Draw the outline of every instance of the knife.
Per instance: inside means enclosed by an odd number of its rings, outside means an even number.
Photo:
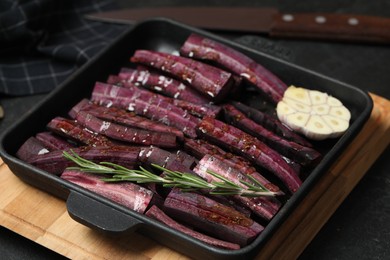
[[[155,17],[166,17],[189,25],[211,30],[239,32],[244,33],[267,33],[270,37],[327,40],[354,42],[358,42],[379,43],[386,44],[390,43],[390,18],[363,15],[331,13],[281,13],[275,8],[200,7],[199,7],[158,7],[154,8],[142,8],[126,9],[106,12],[87,14],[86,18],[94,20],[117,23],[132,24],[147,19]]]

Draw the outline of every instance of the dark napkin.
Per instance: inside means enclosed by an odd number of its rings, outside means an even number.
[[[12,96],[45,93],[50,91],[56,87],[83,64],[99,52],[124,31],[125,26],[108,24],[83,19],[84,14],[94,12],[106,11],[117,7],[112,0],[0,0],[0,93]]]

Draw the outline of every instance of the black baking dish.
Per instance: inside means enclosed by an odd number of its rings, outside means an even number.
[[[207,32],[165,19],[154,19],[138,24],[129,30],[71,77],[43,100],[32,112],[27,114],[2,134],[0,152],[3,159],[13,173],[27,183],[52,194],[65,200],[69,214],[78,221],[93,228],[121,234],[135,230],[152,238],[161,243],[193,258],[203,259],[212,258],[235,259],[252,258],[258,254],[266,242],[275,232],[311,189],[319,178],[326,171],[358,133],[368,118],[372,108],[372,101],[368,94],[351,86],[271,56],[216,36]],[[314,169],[298,191],[289,200],[271,221],[257,239],[249,245],[239,250],[233,251],[220,249],[207,245],[192,238],[177,232],[143,215],[136,213],[106,199],[23,162],[15,156],[17,150],[28,138],[45,129],[46,124],[53,118],[60,115],[66,116],[69,109],[83,98],[89,96],[96,81],[105,81],[108,75],[118,73],[119,69],[128,64],[129,58],[135,50],[140,48],[171,52],[176,52],[188,35],[193,32],[214,39],[230,46],[248,55],[272,71],[288,84],[307,87],[325,91],[341,100],[350,110],[352,114],[351,125],[347,132],[339,139],[321,148],[327,152],[320,164]]]

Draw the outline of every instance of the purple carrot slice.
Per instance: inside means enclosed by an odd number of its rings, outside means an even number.
[[[144,117],[138,116],[135,113],[126,111],[126,110],[114,107],[106,107],[98,105],[86,99],[83,99],[70,110],[69,114],[72,118],[76,118],[77,113],[81,111],[86,111],[90,114],[99,118],[127,126],[136,127],[136,128],[145,129],[156,132],[164,133],[168,133],[176,135],[178,139],[183,140],[184,136],[182,132],[176,128],[165,125],[148,119]]]
[[[35,157],[36,155],[40,155],[45,154],[50,152],[50,150],[40,141],[35,137],[30,137],[22,144],[16,153],[16,156],[22,160],[27,162],[31,160],[31,158]]]
[[[284,92],[287,88],[286,84],[274,74],[254,60],[242,53],[228,46],[210,39],[196,34],[191,34],[183,45],[180,50],[181,55],[197,59],[211,61],[232,72],[244,78],[253,84],[259,90],[264,93],[275,103],[279,102],[282,99]]]
[[[188,173],[192,173],[192,168],[197,164],[197,160],[193,157],[180,150],[170,152],[154,146],[151,146],[147,148],[140,151],[138,159],[145,167],[149,167],[151,163],[162,166],[170,170],[184,172]],[[166,197],[169,192],[170,192],[171,188],[163,187],[161,185],[149,184],[148,187],[154,190],[163,197]],[[161,172],[161,176],[164,176],[165,172]]]
[[[231,208],[221,204],[205,196],[190,192],[182,192],[176,189],[173,189],[165,200],[164,205],[164,211],[171,217],[197,229],[206,234],[226,241],[239,244],[241,246],[245,246],[255,239],[264,229],[261,225],[237,211]]]
[[[291,193],[295,193],[301,185],[302,182],[294,171],[283,159],[281,155],[254,137],[244,132],[243,131],[216,119],[207,117],[200,122],[198,126],[198,131],[199,135],[210,141],[233,151],[243,156],[249,160],[266,169],[275,175],[284,183]]]
[[[77,148],[72,148],[72,150],[80,156],[88,160],[98,163],[105,161],[114,163],[130,168],[134,168],[135,165],[138,165],[138,155],[142,147],[122,146],[117,145],[115,146],[94,147],[92,146],[84,146]],[[28,162],[37,167],[41,169],[57,175],[62,173],[66,168],[72,166],[76,166],[73,162],[67,159],[63,155],[63,151],[59,150],[55,150],[41,155],[37,155],[29,159]]]
[[[75,119],[77,115],[80,111],[98,109],[98,107],[102,107],[103,106],[99,106],[91,101],[85,98],[83,99],[82,99],[68,111],[68,115],[73,119]]]
[[[74,120],[67,119],[62,117],[55,117],[48,123],[47,128],[52,131],[60,135],[70,139],[77,142],[88,145],[97,146],[110,146],[114,144],[107,138],[105,136],[94,133],[88,130],[79,124]]]
[[[81,111],[76,115],[76,119],[80,124],[94,132],[101,134],[115,140],[121,141],[132,144],[144,145],[146,146],[150,145],[154,145],[163,147],[168,148],[173,148],[177,146],[176,136],[172,134],[166,133],[160,133],[137,128],[128,127],[111,122],[102,120],[90,114],[86,111]]]
[[[291,168],[295,171],[299,177],[302,172],[302,170],[303,166],[297,162],[294,161],[287,157],[283,156],[282,157]]]
[[[177,230],[202,241],[210,245],[220,248],[231,250],[236,250],[240,248],[238,244],[227,242],[204,234],[193,230],[183,225],[171,218],[167,215],[160,209],[154,205],[150,207],[150,209],[146,211],[145,215],[160,222],[165,224],[171,228]]]
[[[294,132],[283,124],[277,119],[261,111],[254,108],[248,106],[240,102],[232,102],[233,106],[235,107],[251,119],[269,130],[287,140],[292,141],[301,145],[308,147],[312,147],[311,143],[303,137]]]
[[[172,104],[184,110],[189,112],[189,113],[198,117],[209,116],[215,117],[221,112],[221,107],[214,105],[210,103],[200,104],[190,102],[185,100],[173,98],[155,93],[149,91],[138,87],[135,83],[129,82],[118,77],[119,76],[112,75],[108,77],[107,83],[122,87],[131,89],[135,88],[139,88],[140,92],[144,94],[144,98],[148,97],[152,94],[156,99],[160,99]]]
[[[143,214],[149,206],[153,205],[153,193],[145,188],[133,183],[128,182],[114,183],[108,183],[103,181],[100,176],[95,175],[83,172],[71,170],[67,170],[60,176],[65,180],[69,181],[82,187],[86,189],[96,193],[113,201],[130,209]]]
[[[247,175],[234,168],[210,155],[205,155],[199,162],[193,170],[196,174],[204,179],[209,182],[220,181],[219,179],[212,175],[207,172],[210,171],[214,172],[222,176],[241,187],[246,188],[246,186],[240,182],[245,181],[252,184],[255,184]],[[280,208],[281,204],[276,198],[270,197],[256,197],[252,198],[244,197],[236,195],[232,197],[237,201],[251,209],[254,213],[263,218],[267,220],[271,220]]]
[[[218,106],[211,104],[203,104],[201,105],[192,103],[184,100],[174,99],[170,101],[169,102],[187,111],[191,114],[198,117],[202,117],[206,116],[213,117],[217,117],[221,111],[223,109],[219,106]]]
[[[185,100],[195,104],[206,104],[210,102],[210,101],[207,97],[202,95],[197,91],[191,87],[177,80],[167,76],[163,75],[160,73],[152,72],[146,69],[140,69],[122,68],[119,74],[118,73],[119,78],[126,81],[134,84],[138,84],[143,87],[148,89],[176,99]]]
[[[106,81],[104,81],[108,84],[116,85],[117,86],[124,87],[124,84],[131,85],[133,86],[134,83],[128,82],[124,80],[120,77],[118,76],[120,75],[109,75]]]
[[[163,102],[152,104],[146,101],[140,100],[134,100],[134,112],[138,114],[142,115],[156,121],[166,124],[166,125],[175,127],[183,132],[187,136],[194,139],[197,135],[195,129],[198,122],[200,121],[199,118],[192,116],[183,110],[177,111],[178,108],[171,104]]]
[[[184,149],[188,151],[198,159],[202,159],[206,155],[211,155],[217,159],[222,161],[231,167],[236,169],[245,174],[251,176],[257,180],[269,190],[276,193],[282,195],[283,193],[278,186],[274,184],[269,181],[259,173],[257,171],[248,160],[242,157],[225,151],[219,147],[201,139],[186,139],[184,143]]]
[[[134,112],[139,115],[144,116],[150,119],[181,130],[186,135],[192,138],[196,138],[195,128],[200,119],[191,115],[187,112],[177,107],[170,103],[166,102],[162,99],[157,99],[160,97],[148,91],[138,89],[135,87],[130,89],[108,84],[97,82],[92,93],[92,101],[105,106],[109,107],[113,106],[125,109]]]
[[[51,132],[41,132],[36,134],[36,138],[45,145],[45,147],[49,148],[51,150],[62,150],[70,148],[75,147],[75,145],[61,138],[57,135],[56,135]]]
[[[140,152],[139,157],[140,162],[147,164],[156,164],[166,168],[173,171],[191,172],[193,167],[195,166],[197,162],[196,158],[193,157],[183,151],[179,150],[172,152],[167,151],[163,149],[157,147],[151,146],[151,147],[144,149]]]
[[[204,155],[208,154],[217,157],[221,160],[230,161],[226,163],[232,164],[232,166],[236,166],[242,169],[245,168],[249,172],[257,171],[256,170],[249,161],[242,157],[231,153],[224,150],[218,146],[211,143],[205,140],[201,139],[190,139],[186,138],[184,144],[184,148],[196,157],[196,158],[201,159]]]
[[[211,194],[206,191],[202,191],[204,190],[200,191],[206,196],[226,206],[231,207],[233,208],[247,217],[250,218],[251,218],[252,215],[253,217],[252,210],[245,205],[242,205],[242,203],[237,202],[235,199],[230,196],[222,195]],[[197,174],[195,173],[194,173],[195,175]]]
[[[235,126],[249,134],[256,137],[263,142],[268,145],[272,147],[281,154],[301,164],[306,166],[310,165],[312,166],[317,164],[321,159],[321,154],[312,148],[306,147],[291,141],[286,140],[268,130],[261,125],[256,123],[232,105],[228,104],[223,106],[224,110],[225,120],[229,123]]]
[[[235,83],[231,73],[225,71],[198,61],[191,59],[160,52],[158,52],[147,50],[137,50],[131,58],[131,62],[139,63],[158,69],[189,84],[200,92],[216,101],[220,101],[224,99],[234,85]]]

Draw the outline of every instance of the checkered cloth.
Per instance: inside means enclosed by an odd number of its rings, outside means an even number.
[[[83,64],[100,51],[124,31],[125,26],[108,24],[83,19],[83,14],[109,10],[116,7],[112,0],[0,0],[0,93],[12,96],[45,93],[51,91]]]

